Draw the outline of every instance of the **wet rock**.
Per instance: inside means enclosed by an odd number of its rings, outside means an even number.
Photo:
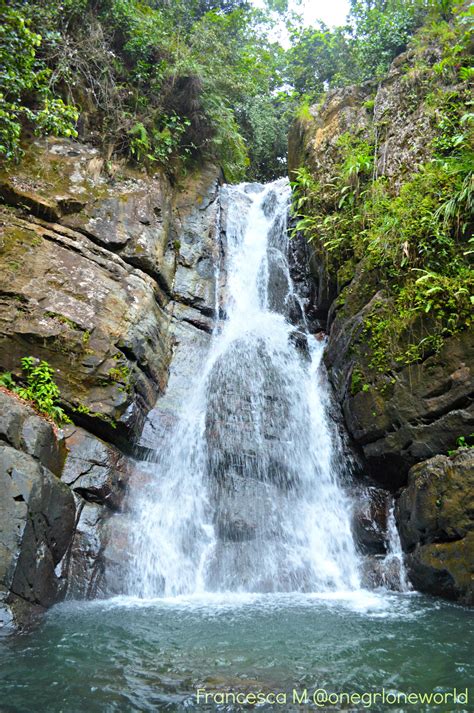
[[[102,555],[104,546],[103,537],[104,520],[108,517],[108,513],[99,505],[76,498],[77,506],[77,518],[74,536],[63,567],[63,576],[67,582],[67,599],[88,599],[107,594],[103,589],[104,569],[104,561]]]
[[[409,576],[414,586],[421,591],[446,598],[456,600],[463,604],[474,605],[473,579],[474,575],[473,564],[474,560],[474,535],[472,531],[458,542],[437,543],[421,546],[417,546],[413,552],[407,554],[406,560]]]
[[[124,591],[124,581],[118,588],[116,569],[120,567],[122,576],[126,565],[128,547],[124,547],[120,557],[111,558],[110,552],[113,547],[117,550],[119,535],[123,545],[123,538],[119,525],[123,520],[122,510],[126,507],[127,486],[130,479],[136,480],[143,476],[141,464],[128,457],[116,448],[75,425],[65,428],[65,439],[68,451],[62,475],[63,481],[68,484],[75,497],[77,512],[75,530],[67,555],[62,564],[61,575],[67,582],[67,598],[91,598],[99,596],[109,596]],[[130,532],[134,524],[128,522]]]
[[[206,439],[208,443],[209,472],[216,481],[225,481],[232,473],[258,480],[271,482],[280,488],[293,487],[298,481],[298,475],[288,456],[286,442],[292,442],[292,394],[283,374],[272,362],[264,341],[256,336],[255,340],[238,340],[216,361],[209,377],[208,391],[209,395],[206,417]],[[255,393],[255,384],[259,384],[259,391]],[[263,418],[257,422],[260,412]]]
[[[120,510],[126,491],[126,487],[134,462],[117,449],[82,429],[74,426],[68,426],[64,431],[68,452],[63,471],[62,480],[69,485],[72,490],[81,496],[84,500],[104,505],[111,510]]]
[[[31,604],[47,607],[62,597],[62,583],[54,570],[65,554],[74,530],[75,510],[73,497],[68,487],[31,456],[6,445],[0,445],[0,477],[2,481],[0,503],[0,531],[2,546],[0,552],[0,587],[8,604],[10,593]]]
[[[166,441],[166,437],[176,424],[189,402],[189,385],[202,367],[207,355],[211,341],[210,333],[212,329],[213,323],[211,319],[204,319],[202,314],[197,310],[175,303],[174,308],[174,318],[170,326],[170,335],[173,345],[173,358],[171,362],[168,386],[165,393],[158,401],[155,407],[147,416],[141,436],[140,442],[142,446],[153,448],[159,453],[162,446]]]
[[[308,341],[308,337],[306,333],[298,330],[293,330],[295,331],[291,332],[289,338],[301,355],[308,359],[310,357]]]
[[[396,514],[402,544],[407,553],[407,562],[410,577],[416,587],[424,591],[471,603],[474,598],[473,582],[474,564],[474,455],[471,450],[465,449],[452,456],[437,456],[414,466],[409,472],[408,485],[398,500]]]
[[[314,333],[325,326],[326,314],[324,312],[322,321],[318,316],[316,290],[316,285],[310,264],[311,260],[311,252],[309,246],[301,235],[297,235],[288,240],[288,260],[290,275],[294,286],[294,290],[298,297],[288,299],[287,312],[290,322],[304,326]]]
[[[35,612],[61,599],[64,593],[64,582],[57,569],[65,554],[73,536],[75,515],[74,499],[68,487],[58,479],[64,460],[66,450],[63,439],[48,421],[36,414],[33,409],[11,394],[0,392],[0,601],[4,624],[24,625]]]
[[[173,287],[173,295],[175,300],[199,309],[208,316],[213,316],[215,309],[215,299],[216,293],[214,265],[219,264],[220,248],[217,221],[219,210],[219,203],[217,199],[220,180],[220,176],[214,167],[208,166],[188,180],[184,190],[176,194],[173,204],[173,213],[175,217],[172,235],[176,248],[176,268]]]
[[[375,555],[368,555],[362,560],[361,575],[361,585],[366,588],[371,589],[376,589],[381,587],[393,591],[401,591],[402,567],[401,559],[395,556]]]
[[[277,205],[278,200],[278,196],[275,190],[271,190],[267,195],[264,200],[262,204],[262,208],[264,215],[268,218],[273,215],[274,212]]]
[[[362,553],[374,555],[386,553],[387,545],[387,520],[390,494],[386,491],[373,487],[369,487],[358,495],[353,515],[353,529],[354,537]]]
[[[0,440],[5,442],[17,450],[21,450],[39,461],[47,468],[56,475],[60,475],[66,453],[65,445],[63,438],[58,436],[50,422],[37,415],[35,411],[13,395],[0,391]]]

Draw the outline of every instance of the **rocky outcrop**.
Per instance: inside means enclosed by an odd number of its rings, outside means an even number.
[[[74,531],[75,515],[74,498],[69,488],[58,479],[64,459],[64,446],[52,425],[39,416],[29,407],[14,397],[0,391],[0,621],[9,624],[16,615],[21,619],[35,610],[49,606],[63,596],[65,581],[55,570],[66,553]]]
[[[461,449],[450,457],[440,455],[418,464],[411,469],[408,476],[408,485],[399,498],[397,506],[397,518],[402,545],[407,553],[407,563],[410,577],[417,588],[431,594],[447,596],[470,604],[474,604],[474,452],[469,449]]]
[[[378,388],[367,379],[369,390],[354,390],[352,376],[356,369],[364,369],[364,362],[354,356],[351,350],[362,341],[360,313],[352,322],[341,317],[334,322],[326,356],[338,399],[342,405],[345,421],[353,438],[360,446],[372,472],[379,482],[393,490],[406,483],[407,470],[414,464],[453,447],[459,434],[471,433],[474,423],[472,403],[473,387],[472,365],[474,361],[474,341],[471,334],[465,332],[446,340],[440,352],[419,363],[393,369]],[[354,320],[358,325],[353,330]]]
[[[125,455],[118,449],[77,426],[71,425],[60,431],[14,395],[0,390],[0,626],[14,622],[19,626],[27,624],[35,613],[64,598],[87,598],[124,591],[123,571],[126,558],[128,535],[132,527],[125,503],[129,479],[145,478],[144,465]]]
[[[68,485],[74,496],[76,504],[76,518],[74,531],[67,554],[61,566],[62,575],[67,583],[66,596],[70,598],[91,598],[124,591],[123,573],[127,549],[125,543],[122,525],[128,518],[126,499],[129,481],[140,477],[143,466],[111,445],[99,439],[81,428],[70,426],[63,430],[67,455],[62,473],[62,481]],[[117,582],[116,572],[120,567],[121,583]],[[123,552],[117,552],[119,539],[123,546]]]
[[[145,420],[167,383],[169,364],[179,331],[209,335],[215,306],[215,274],[219,170],[209,165],[173,187],[163,174],[148,175],[123,164],[106,162],[96,150],[77,142],[50,138],[28,144],[21,164],[4,168],[0,173],[0,268],[5,278],[0,294],[0,371],[10,371],[21,380],[20,358],[29,355],[46,360],[53,367],[61,395],[62,406],[75,423],[57,436],[54,428],[14,397],[5,394],[0,404],[0,423],[3,454],[1,475],[9,486],[0,491],[2,517],[2,586],[5,602],[15,596],[20,604],[47,606],[64,596],[84,597],[123,591],[123,577],[118,576],[118,562],[123,567],[128,515],[123,505],[129,479],[144,471],[129,455],[144,455],[147,449],[137,451],[136,442]],[[34,566],[34,552],[44,553]],[[57,515],[63,508],[64,522]]]
[[[187,181],[187,185],[174,192],[163,176],[148,177],[122,166],[106,166],[96,150],[68,141],[48,140],[29,146],[23,163],[0,175],[0,193],[5,205],[0,217],[2,227],[0,266],[7,279],[0,297],[0,366],[17,374],[21,357],[30,354],[47,360],[55,369],[65,408],[77,423],[126,449],[166,383],[171,347],[169,336],[170,301],[181,301],[189,312],[212,309],[213,276],[210,272],[202,233],[214,229],[214,199],[219,175],[212,167]]]
[[[312,259],[316,284],[315,312],[329,324],[329,339],[325,360],[351,437],[360,447],[372,474],[383,486],[394,490],[405,484],[409,468],[418,462],[454,447],[458,436],[472,432],[474,423],[472,400],[474,391],[472,373],[474,341],[469,333],[461,333],[447,339],[440,351],[414,364],[392,363],[384,375],[370,367],[372,356],[364,321],[378,307],[391,308],[380,286],[377,270],[367,266],[364,258],[336,272],[334,264],[328,265],[326,252],[314,242]],[[296,123],[290,134],[289,153],[290,171],[305,165],[323,186],[333,180],[340,157],[339,139],[346,132],[375,141],[375,176],[385,176],[394,192],[410,172],[429,157],[430,143],[436,132],[436,122],[426,96],[435,79],[430,74],[430,83],[416,67],[417,55],[411,50],[395,60],[387,77],[377,85],[369,83],[330,92],[322,106],[311,108],[311,116]],[[406,339],[421,341],[429,327],[428,318],[408,323]],[[441,50],[435,47],[425,49],[422,62],[428,67],[441,59]]]

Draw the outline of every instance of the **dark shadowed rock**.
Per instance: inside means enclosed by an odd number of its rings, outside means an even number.
[[[374,487],[367,487],[357,498],[353,514],[353,533],[356,541],[361,551],[365,554],[380,555],[385,554],[387,547],[387,521],[390,496],[388,492]]]
[[[73,497],[68,487],[31,456],[6,445],[0,445],[0,477],[2,481],[0,492],[0,531],[2,546],[0,552],[0,588],[7,603],[12,602],[9,595],[13,594],[30,604],[46,607],[61,598],[63,591],[61,579],[56,575],[55,569],[65,554],[74,530],[75,510]]]

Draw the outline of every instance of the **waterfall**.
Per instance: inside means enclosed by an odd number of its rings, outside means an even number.
[[[134,554],[129,590],[144,597],[165,596],[213,591],[327,591],[359,588],[358,560],[350,528],[350,502],[341,485],[339,440],[328,416],[327,380],[321,362],[323,344],[308,332],[299,300],[291,280],[288,262],[287,218],[290,190],[286,178],[266,185],[250,184],[223,187],[222,198],[226,203],[226,236],[222,269],[226,279],[220,296],[216,286],[216,314],[221,302],[226,319],[215,329],[205,362],[189,387],[189,399],[175,428],[167,435],[153,468],[153,477],[135,501]]]
[[[393,499],[388,508],[387,519],[387,553],[384,560],[382,571],[386,586],[402,592],[407,592],[411,590],[405,567],[402,547],[396,523],[394,502]]]

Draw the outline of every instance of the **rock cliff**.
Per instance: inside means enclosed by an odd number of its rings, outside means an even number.
[[[210,165],[174,186],[161,173],[152,177],[123,165],[106,162],[94,148],[68,140],[48,139],[29,143],[21,163],[0,172],[0,268],[4,277],[0,298],[0,369],[21,377],[20,358],[30,355],[47,361],[53,368],[62,403],[73,424],[59,431],[9,392],[0,393],[2,463],[0,577],[0,597],[5,606],[5,618],[21,620],[36,607],[45,607],[65,596],[87,596],[120,590],[113,573],[120,545],[119,527],[111,538],[109,515],[122,510],[128,478],[140,469],[133,457],[148,452],[136,446],[147,415],[167,384],[170,358],[178,343],[177,329],[206,335],[214,308],[214,260],[219,170]]]
[[[381,486],[399,495],[397,517],[412,581],[420,590],[472,602],[472,568],[473,554],[471,533],[474,514],[466,498],[457,497],[472,475],[473,462],[468,452],[449,459],[459,437],[472,433],[474,423],[472,370],[474,342],[471,331],[461,331],[445,338],[439,347],[411,360],[389,360],[374,370],[374,346],[369,342],[370,318],[378,308],[394,310],[394,302],[381,283],[380,273],[366,254],[360,254],[343,264],[335,262],[317,237],[310,245],[312,270],[316,285],[313,312],[326,323],[328,334],[326,365],[352,441],[363,456],[368,473]],[[335,90],[294,125],[289,136],[289,171],[294,177],[298,169],[305,166],[320,186],[330,185],[341,166],[341,143],[347,135],[371,142],[373,150],[372,180],[381,178],[390,195],[398,195],[404,183],[432,155],[432,142],[439,131],[439,113],[433,110],[433,96],[454,95],[456,87],[448,84],[442,73],[431,70],[444,54],[435,44],[420,52],[408,51],[395,60],[387,77],[379,82]],[[421,342],[430,332],[430,316],[417,320],[407,317],[399,340]],[[449,526],[440,525],[438,499],[450,501]],[[389,336],[380,333],[379,348],[388,352]],[[420,495],[431,475],[436,482],[424,496]],[[426,531],[423,521],[434,519]],[[327,207],[326,214],[338,209]]]

